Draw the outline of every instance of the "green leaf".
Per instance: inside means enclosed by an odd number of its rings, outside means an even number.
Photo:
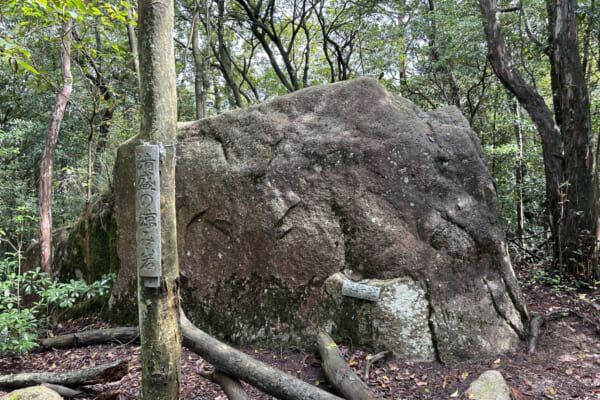
[[[87,10],[85,4],[80,0],[71,0],[74,5],[79,9],[81,13],[87,13]]]
[[[17,60],[18,65],[19,65],[25,69],[37,75],[40,73],[34,68],[34,67],[27,63],[21,60]]]

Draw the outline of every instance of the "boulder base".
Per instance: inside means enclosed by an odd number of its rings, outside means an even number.
[[[189,317],[200,327],[229,341],[277,346],[313,344],[315,331],[326,328],[336,340],[394,350],[398,356],[407,359],[454,361],[481,358],[512,348],[524,332],[522,321],[528,315],[503,244],[503,236],[497,221],[495,191],[478,139],[460,112],[453,107],[426,113],[407,100],[391,95],[374,79],[360,79],[300,90],[266,103],[179,126],[177,152],[177,224],[183,306]],[[135,230],[134,147],[141,142],[134,137],[119,149],[115,172],[117,252],[120,271],[110,303],[115,315],[135,315]],[[381,287],[381,294],[377,303],[340,295],[343,279]]]

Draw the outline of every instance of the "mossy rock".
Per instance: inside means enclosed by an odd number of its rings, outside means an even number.
[[[59,394],[48,388],[43,386],[35,386],[13,391],[1,399],[3,400],[61,400],[63,399]]]

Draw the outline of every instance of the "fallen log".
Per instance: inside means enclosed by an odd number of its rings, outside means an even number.
[[[375,400],[375,395],[369,388],[346,363],[338,347],[331,337],[324,332],[319,332],[317,336],[317,344],[319,353],[323,361],[322,365],[325,373],[329,381],[336,389],[341,394],[348,400]]]
[[[101,365],[76,371],[60,372],[25,373],[0,376],[0,387],[11,388],[18,388],[37,385],[47,383],[69,387],[75,387],[87,385],[117,381],[124,377],[128,371],[128,361],[115,361],[115,362]]]
[[[249,396],[248,396],[239,380],[219,370],[217,370],[210,372],[200,372],[199,375],[219,385],[223,390],[227,396],[229,400],[249,400]]]
[[[255,359],[221,342],[194,326],[181,311],[180,320],[184,345],[212,364],[218,369],[247,383],[258,388],[264,392],[283,400],[343,400],[332,394],[300,380],[284,372]]]
[[[118,328],[112,328],[92,330],[80,332],[43,339],[39,344],[39,351],[50,349],[59,349],[81,347],[96,344],[114,342],[121,343],[131,342],[139,339],[139,331],[137,327],[120,327]]]

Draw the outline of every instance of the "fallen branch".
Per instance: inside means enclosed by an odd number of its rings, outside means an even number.
[[[369,388],[354,372],[346,363],[339,349],[336,344],[329,335],[323,332],[319,332],[317,336],[317,344],[319,353],[323,361],[323,369],[329,381],[336,389],[341,394],[348,400],[375,400],[375,395]]]
[[[139,331],[137,327],[122,327],[118,328],[112,328],[92,330],[58,336],[41,340],[39,350],[72,348],[77,347],[82,347],[95,344],[114,342],[120,343],[129,342],[139,339]]]
[[[251,357],[217,340],[194,326],[181,311],[180,320],[185,346],[199,355],[212,364],[218,369],[228,374],[244,381],[266,393],[284,400],[303,400],[307,399],[318,400],[342,400],[338,397],[311,385]]]
[[[374,355],[369,355],[365,358],[364,377],[365,382],[369,378],[370,370],[371,366],[377,362],[386,358],[393,352],[389,351],[383,351],[385,352],[381,352]]]
[[[249,396],[248,396],[239,380],[221,371],[216,370],[211,372],[200,372],[199,375],[219,385],[223,390],[227,396],[229,400],[249,400]]]
[[[0,376],[0,387],[11,388],[16,388],[39,385],[39,384],[46,383],[70,387],[75,387],[93,384],[117,381],[127,374],[128,370],[128,361],[115,361],[115,362],[101,365],[76,371],[64,372],[53,372],[31,373],[13,374]]]

